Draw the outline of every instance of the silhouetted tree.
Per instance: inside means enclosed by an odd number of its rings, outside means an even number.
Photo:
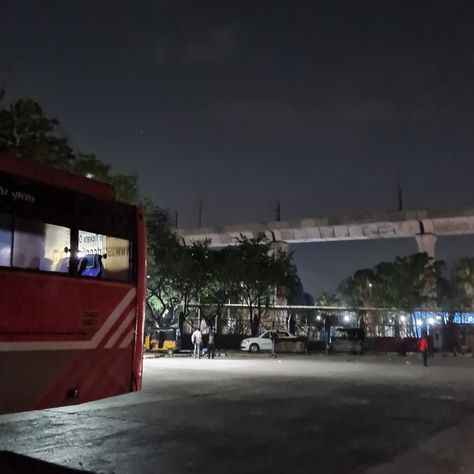
[[[269,241],[263,235],[254,238],[240,237],[234,253],[234,266],[235,278],[240,287],[239,294],[242,300],[247,307],[252,335],[257,335],[259,331],[261,318],[275,300],[276,292],[280,291],[280,296],[287,297],[297,285],[297,277],[296,268],[292,262],[292,255],[279,250],[274,252]]]
[[[0,110],[0,153],[8,154],[18,158],[36,161],[64,170],[85,176],[92,177],[100,181],[106,182],[114,186],[117,198],[124,202],[137,203],[139,199],[138,180],[136,176],[132,176],[112,173],[111,166],[102,162],[93,154],[76,153],[63,132],[59,120],[47,116],[40,104],[30,99],[22,99],[6,104]],[[0,101],[5,101],[5,95],[3,89],[0,93]]]
[[[39,104],[31,99],[22,99],[6,105],[0,110],[0,152],[9,154],[16,157],[38,161],[63,169],[69,170],[75,159],[74,153],[72,149],[60,128],[59,121],[54,118],[48,118]]]

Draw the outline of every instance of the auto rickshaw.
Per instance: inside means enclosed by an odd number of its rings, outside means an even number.
[[[181,338],[179,328],[160,328],[162,329],[155,330],[150,333],[146,334],[144,346],[146,350],[161,352],[165,352],[170,355],[173,354],[181,349]]]

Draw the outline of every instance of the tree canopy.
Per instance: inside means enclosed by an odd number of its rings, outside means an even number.
[[[61,130],[59,122],[56,118],[47,118],[40,104],[30,99],[21,99],[4,106],[0,111],[0,152],[7,153],[17,157],[39,161],[63,169],[69,170],[74,163],[75,157],[73,150]]]
[[[98,159],[95,155],[90,153],[86,154],[75,150],[62,129],[59,120],[47,116],[40,104],[30,99],[22,99],[6,104],[5,94],[0,94],[0,101],[4,103],[0,111],[0,152],[16,157],[40,162],[60,169],[96,179],[113,185],[116,192],[117,199],[126,202],[135,203],[139,201],[138,180],[135,175],[113,174],[111,166]]]
[[[175,314],[178,307],[187,316],[191,304],[199,308],[201,316],[211,326],[218,324],[224,305],[230,301],[241,301],[248,307],[249,321],[252,333],[258,333],[261,318],[271,305],[276,303],[275,298],[285,298],[297,287],[299,282],[291,255],[274,251],[264,237],[251,238],[241,237],[236,245],[220,249],[210,249],[208,241],[196,242],[189,246],[185,246],[177,241],[171,230],[168,217],[158,210],[154,211],[159,214],[152,220],[148,228],[149,242],[149,268],[150,280],[147,303],[151,322],[158,325],[169,323],[169,319],[162,317],[167,314]],[[158,224],[161,218],[163,225]]]

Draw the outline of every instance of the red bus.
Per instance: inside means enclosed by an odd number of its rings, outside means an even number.
[[[146,249],[144,218],[138,207],[115,201],[113,188],[109,185],[32,162],[0,155],[0,413],[37,409],[81,403],[141,389],[142,371]]]

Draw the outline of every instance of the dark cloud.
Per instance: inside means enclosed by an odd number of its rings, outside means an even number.
[[[160,37],[157,41],[156,51],[158,62],[161,66],[182,66],[186,67],[201,66],[218,65],[231,60],[238,53],[240,46],[240,41],[239,36],[235,29],[230,25],[223,25],[215,26],[211,28],[208,26],[199,31],[192,30],[185,32],[181,35],[171,34],[167,36]]]

